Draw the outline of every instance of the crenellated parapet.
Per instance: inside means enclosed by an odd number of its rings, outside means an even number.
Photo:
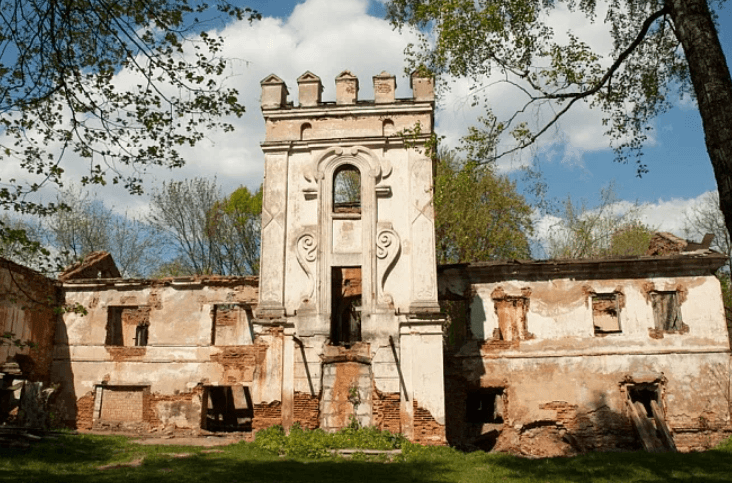
[[[413,98],[396,99],[396,77],[384,71],[372,78],[375,96],[373,100],[358,100],[359,84],[359,79],[347,69],[335,78],[336,102],[322,102],[321,97],[324,88],[320,78],[308,70],[297,79],[299,104],[297,107],[287,100],[289,93],[286,83],[273,73],[261,81],[262,90],[261,107],[263,111],[278,109],[297,109],[330,106],[345,106],[395,103],[400,104],[434,102],[434,77],[415,71],[410,78],[410,85],[413,91]]]
[[[335,79],[336,100],[327,102],[322,101],[323,85],[320,78],[311,72],[306,72],[298,78],[298,106],[288,100],[289,91],[285,82],[273,73],[261,82],[262,89],[261,104],[266,126],[266,138],[264,146],[303,141],[343,139],[371,140],[366,144],[379,145],[385,139],[398,137],[405,133],[420,133],[417,137],[427,139],[432,132],[434,101],[434,77],[414,71],[410,79],[413,97],[396,99],[396,77],[384,71],[373,77],[374,100],[359,100],[359,79],[348,70],[340,73]]]

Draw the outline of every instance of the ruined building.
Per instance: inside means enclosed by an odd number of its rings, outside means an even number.
[[[656,253],[633,259],[505,262],[436,266],[432,196],[432,160],[425,154],[432,135],[434,98],[432,78],[412,75],[412,98],[395,99],[396,79],[385,72],[374,77],[374,100],[358,100],[359,80],[346,70],[336,78],[336,102],[322,102],[322,80],[308,71],[298,79],[298,107],[288,102],[288,86],[274,74],[262,80],[262,111],[266,125],[261,277],[208,276],[154,280],[122,280],[110,260],[100,255],[66,272],[56,283],[40,278],[37,289],[66,305],[83,305],[88,313],[23,315],[7,296],[1,305],[16,332],[40,317],[56,329],[37,332],[46,341],[44,358],[36,356],[37,377],[61,384],[54,412],[64,423],[81,428],[156,430],[160,428],[218,431],[250,431],[276,424],[335,430],[353,421],[401,433],[417,443],[476,446],[539,456],[618,448],[705,448],[729,434],[730,351],[719,283],[712,273],[726,260],[706,246],[691,246],[681,240],[660,237]],[[21,266],[0,267],[3,284],[15,272],[31,277]]]

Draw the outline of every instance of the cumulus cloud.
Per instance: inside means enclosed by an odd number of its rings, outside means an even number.
[[[404,50],[408,43],[417,41],[416,35],[407,30],[395,31],[387,21],[370,15],[377,0],[304,0],[285,18],[265,17],[256,23],[234,22],[212,32],[225,38],[222,56],[230,59],[225,86],[238,88],[241,101],[247,109],[242,118],[230,120],[237,127],[234,133],[210,132],[197,147],[182,150],[188,164],[184,168],[173,170],[149,168],[145,175],[147,189],[153,188],[165,181],[201,176],[216,177],[226,193],[241,185],[256,188],[262,182],[263,156],[259,145],[264,140],[264,125],[259,106],[260,81],[273,72],[288,84],[291,100],[297,102],[296,78],[308,70],[321,77],[324,85],[323,100],[335,100],[334,78],[343,70],[349,69],[360,78],[360,99],[373,98],[371,77],[385,70],[397,76],[397,97],[410,97],[409,83],[404,74]],[[583,165],[583,153],[607,149],[599,112],[591,110],[586,104],[578,103],[562,120],[558,128],[550,132],[534,149],[502,162],[501,169],[510,171],[526,163],[528,158],[540,152],[574,165]],[[440,98],[436,118],[436,130],[445,137],[445,144],[453,148],[482,113],[481,106],[471,106],[470,93],[471,83],[464,79],[446,79],[452,81],[452,89]],[[580,36],[593,48],[600,53],[610,52],[611,44],[607,30],[587,21],[584,15],[570,12],[560,5],[552,13],[551,21],[558,38],[569,30]],[[503,117],[510,115],[525,100],[508,84],[497,84],[490,89],[490,102],[496,113]],[[121,211],[128,209],[144,211],[148,198],[128,196],[122,188],[104,187],[104,199]],[[550,105],[528,115],[531,122],[542,122],[554,114]],[[69,163],[66,168],[70,175],[78,177],[89,166],[81,163]],[[114,81],[119,84],[137,82],[123,71]],[[0,177],[5,180],[10,172],[17,176],[17,166],[0,168]],[[604,11],[599,11],[598,19],[604,18]]]

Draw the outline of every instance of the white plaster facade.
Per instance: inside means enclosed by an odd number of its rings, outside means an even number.
[[[374,78],[375,102],[358,101],[358,79],[346,70],[336,78],[336,103],[320,103],[321,80],[309,71],[298,79],[300,106],[287,105],[287,88],[282,80],[273,75],[262,81],[262,106],[267,135],[262,147],[265,155],[265,174],[262,231],[263,262],[260,274],[260,299],[257,323],[279,325],[301,345],[294,355],[294,374],[286,374],[283,389],[283,421],[287,421],[285,400],[297,392],[321,393],[321,425],[331,430],[348,423],[329,410],[332,387],[321,387],[323,366],[359,359],[364,377],[356,378],[362,402],[358,418],[362,424],[373,424],[368,402],[373,388],[382,393],[401,394],[401,428],[412,438],[414,403],[427,410],[438,424],[444,426],[444,398],[442,384],[442,321],[439,316],[434,244],[434,218],[432,206],[432,160],[425,154],[432,137],[434,99],[432,79],[413,76],[412,81],[417,87],[414,99],[395,100],[396,79],[385,72]],[[333,274],[336,267],[360,269],[360,342],[346,348],[333,338]],[[334,183],[337,173],[347,167],[356,171],[360,180],[360,202],[357,211],[338,212],[335,205]],[[445,437],[433,434],[437,443]],[[284,344],[293,344],[288,336]]]

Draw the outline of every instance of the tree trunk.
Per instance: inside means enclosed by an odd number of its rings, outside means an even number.
[[[666,0],[678,39],[681,43],[687,60],[692,84],[694,88],[703,124],[706,146],[714,171],[719,193],[720,207],[724,215],[727,229],[732,234],[732,80],[710,11],[706,0]]]

